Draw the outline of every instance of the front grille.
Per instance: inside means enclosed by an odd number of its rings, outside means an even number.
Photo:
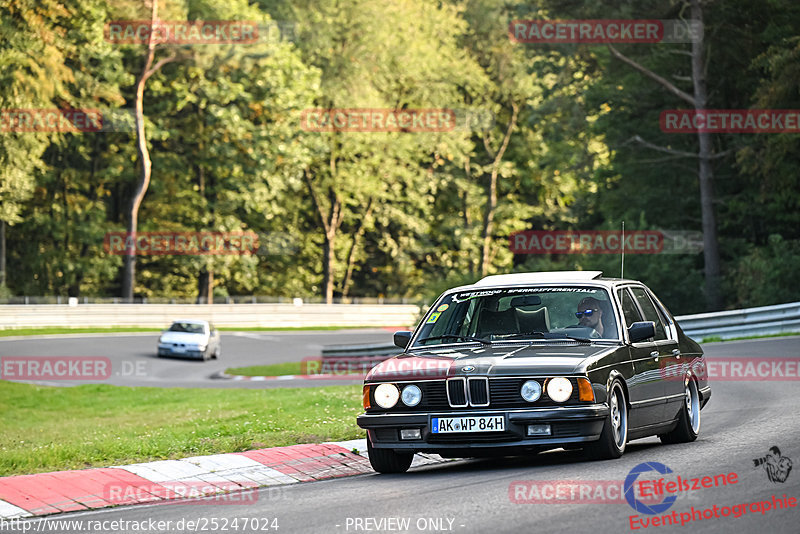
[[[574,405],[580,403],[577,380],[573,377],[568,377],[573,386],[573,394],[566,403],[556,403],[548,397],[544,388],[545,378],[538,377],[504,378],[471,377],[467,380],[463,378],[453,378],[446,380],[430,380],[414,382],[422,391],[422,400],[417,406],[411,407],[406,406],[400,401],[396,407],[386,410],[377,407],[372,396],[371,413],[386,412],[421,412],[445,410],[456,408],[505,409]],[[521,398],[520,391],[522,384],[529,380],[537,380],[543,388],[542,396],[538,401],[530,403]],[[467,404],[467,387],[469,391],[469,398],[471,402]],[[406,384],[399,384],[401,389]]]
[[[467,402],[465,386],[465,379],[461,378],[447,379],[447,388],[449,405],[453,407],[463,407],[467,406]]]
[[[489,395],[488,378],[469,378],[468,382],[470,402],[470,406],[489,406]]]

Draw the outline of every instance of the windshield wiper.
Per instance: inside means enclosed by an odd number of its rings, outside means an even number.
[[[492,345],[491,341],[471,336],[449,334],[437,336],[427,337],[416,341],[420,343],[427,341],[446,339],[458,339],[462,340],[478,342],[485,345]]]
[[[593,341],[592,339],[573,336],[572,336],[565,334],[556,334],[553,338],[555,339],[559,339],[563,338],[572,340],[585,343],[590,343]]]
[[[550,338],[543,332],[538,331],[534,332],[526,332],[513,334],[503,339],[513,339],[531,337],[535,337],[545,339]]]
[[[514,334],[504,339],[512,339],[530,337],[535,337],[543,339],[568,339],[580,342],[591,343],[591,339],[572,336],[565,334],[559,333],[541,332],[538,331],[534,332],[530,332]]]

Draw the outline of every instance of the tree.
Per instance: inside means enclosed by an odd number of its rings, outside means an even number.
[[[138,225],[139,209],[149,186],[152,172],[152,162],[150,156],[145,128],[144,105],[144,91],[147,80],[156,73],[166,64],[176,60],[177,55],[173,52],[154,63],[157,44],[155,31],[151,31],[148,35],[144,63],[135,86],[134,112],[136,143],[140,166],[139,180],[131,200],[128,215],[128,221],[127,234],[135,241]],[[126,252],[124,259],[124,265],[122,289],[123,298],[133,301],[136,273],[136,252],[134,248],[130,248]],[[153,28],[158,20],[158,0],[151,0],[150,28]]]

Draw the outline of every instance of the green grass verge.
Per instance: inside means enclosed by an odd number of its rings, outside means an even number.
[[[346,366],[330,367],[323,367],[321,358],[313,360],[305,360],[302,362],[290,362],[266,365],[231,368],[226,369],[226,373],[232,375],[257,376],[267,376],[298,375],[328,373],[337,374],[351,374],[364,375],[366,371],[356,367],[347,370]]]
[[[296,444],[354,439],[364,436],[354,420],[361,411],[361,385],[259,390],[239,389],[131,388],[106,385],[85,385],[74,387],[48,387],[0,381],[0,476],[113,465]]]
[[[160,332],[160,329],[143,327],[123,327],[101,328],[73,328],[54,327],[50,328],[31,328],[9,329],[0,330],[0,337],[23,336],[46,335],[76,334],[93,333],[140,332]]]
[[[0,337],[46,335],[97,333],[154,332],[160,332],[164,329],[148,327],[119,327],[97,328],[75,328],[53,327],[46,327],[44,328],[30,328],[10,329],[0,330]],[[217,330],[224,331],[244,331],[248,332],[269,331],[325,331],[355,329],[374,329],[374,326],[319,326],[317,327],[221,327]]]
[[[775,334],[759,335],[736,337],[732,338],[724,339],[718,336],[712,336],[706,337],[702,339],[701,343],[722,342],[743,340],[758,339],[781,337],[800,336],[800,332],[793,333],[779,333]]]
[[[232,375],[255,376],[269,376],[292,375],[297,375],[306,374],[306,366],[304,362],[287,362],[285,363],[233,368],[226,369],[225,373]]]

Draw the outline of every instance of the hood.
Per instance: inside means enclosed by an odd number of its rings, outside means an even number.
[[[582,372],[590,361],[618,349],[618,345],[580,345],[538,344],[530,345],[474,346],[459,348],[453,346],[406,353],[387,359],[373,368],[366,377],[367,381],[431,380],[459,376],[516,376],[536,374],[551,375],[568,375]]]
[[[193,333],[183,332],[167,331],[161,334],[160,341],[162,343],[170,343],[195,344],[206,344],[208,341],[208,337],[202,333]]]

